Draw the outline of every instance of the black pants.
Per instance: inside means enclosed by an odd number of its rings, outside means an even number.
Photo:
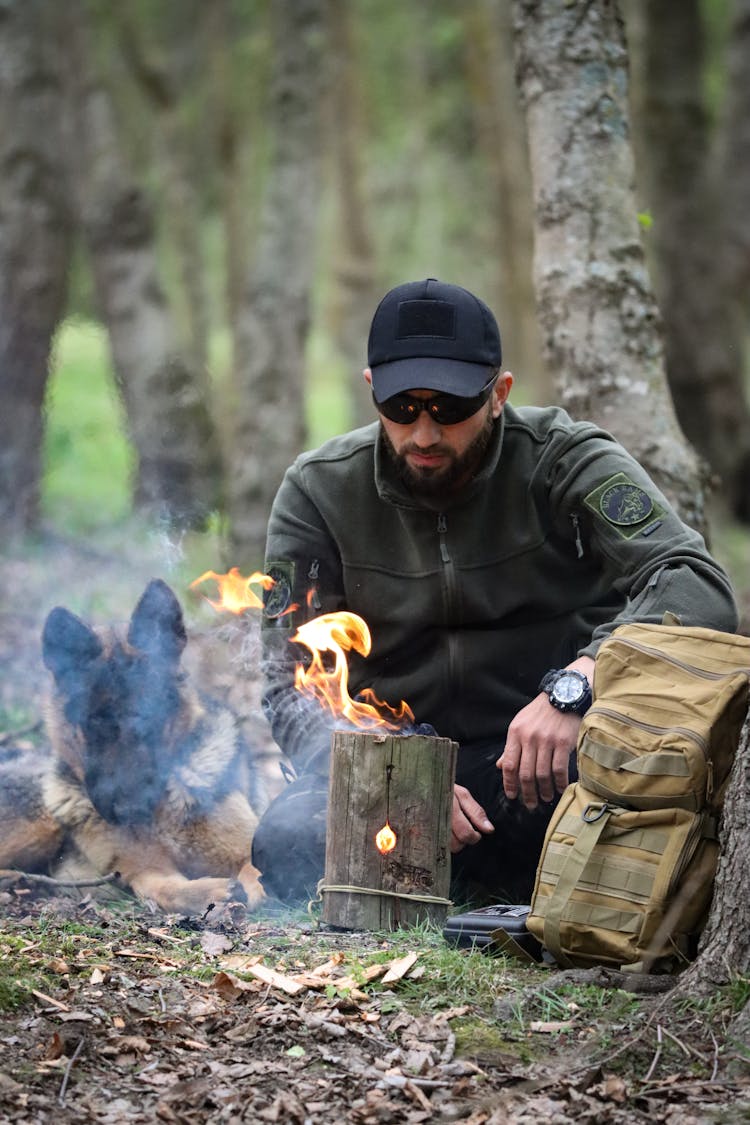
[[[545,832],[557,799],[551,803],[542,803],[533,811],[527,810],[519,800],[509,800],[504,794],[501,771],[494,765],[501,751],[497,742],[461,747],[458,754],[456,782],[466,787],[486,811],[496,830],[453,856],[451,897],[457,905],[477,905],[488,902],[529,903]],[[261,820],[253,842],[253,862],[261,872],[263,885],[268,894],[287,903],[306,901],[314,896],[317,883],[324,875],[328,779],[310,773],[295,780],[271,804]],[[570,769],[575,773],[573,758]]]

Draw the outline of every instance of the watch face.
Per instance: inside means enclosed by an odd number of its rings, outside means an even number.
[[[571,674],[563,674],[558,677],[553,688],[553,692],[555,696],[560,702],[569,703],[574,703],[581,699],[585,690],[584,685],[578,676]]]

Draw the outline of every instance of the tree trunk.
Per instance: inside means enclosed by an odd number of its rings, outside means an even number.
[[[329,0],[328,11],[332,53],[335,63],[327,126],[328,142],[325,147],[332,153],[335,191],[337,204],[336,247],[333,265],[333,293],[328,312],[328,322],[342,360],[354,425],[363,425],[373,420],[374,414],[371,397],[361,373],[367,362],[367,344],[370,322],[380,294],[376,278],[375,253],[368,222],[367,203],[361,157],[364,145],[360,88],[361,61],[354,32],[351,7],[346,0]]]
[[[704,32],[698,0],[662,0],[658,4],[640,1],[636,17],[643,21],[642,33],[635,41],[642,46],[642,96],[637,100],[641,158],[638,168],[643,207],[654,215],[649,235],[654,250],[656,290],[664,321],[667,376],[682,429],[722,479],[722,490],[735,512],[748,505],[750,454],[750,416],[744,388],[744,336],[747,322],[738,304],[737,252],[742,230],[750,231],[746,194],[750,187],[750,144],[734,144],[748,129],[746,120],[750,106],[746,59],[750,32],[745,29],[741,66],[732,69],[731,110],[724,116],[725,154],[723,165],[713,145],[703,90]]]
[[[533,400],[541,402],[549,400],[552,389],[551,375],[543,364],[533,288],[533,222],[528,148],[514,72],[511,10],[504,0],[473,0],[460,8],[466,29],[467,73],[469,92],[474,108],[478,146],[487,173],[494,232],[492,243],[496,281],[496,308],[501,329],[504,355]]]
[[[123,151],[111,99],[93,64],[85,2],[78,0],[66,6],[64,22],[69,33],[72,175],[102,315],[109,333],[114,368],[127,413],[131,439],[139,457],[133,497],[137,508],[181,526],[200,526],[220,501],[220,462],[213,424],[208,409],[205,373],[192,368],[178,344],[176,328],[158,276],[153,213],[148,198],[132,178]]]
[[[181,292],[181,336],[192,366],[199,371],[205,370],[207,363],[209,326],[208,305],[205,283],[206,269],[201,249],[201,212],[196,190],[197,164],[190,156],[190,140],[186,132],[180,89],[167,55],[158,50],[150,40],[147,46],[132,7],[122,5],[115,11],[123,53],[133,77],[157,123],[155,160],[160,168],[164,195],[164,221],[168,229],[176,260]],[[171,50],[184,51],[184,44],[170,43]],[[194,48],[195,28],[187,29]],[[180,23],[183,38],[186,30]]]
[[[234,459],[230,475],[231,546],[234,559],[248,566],[262,560],[268,512],[284,471],[303,446],[305,435],[305,347],[308,333],[320,180],[320,122],[327,52],[323,0],[278,0],[272,5],[274,68],[268,123],[275,148],[268,177],[255,260],[243,300],[236,344],[237,370]]]
[[[710,914],[701,942],[699,956],[680,978],[676,987],[670,995],[670,1004],[675,1005],[682,999],[709,996],[714,990],[750,973],[750,894],[748,890],[748,842],[750,838],[750,710],[743,727],[738,750],[728,788],[721,828],[721,853]],[[738,1017],[739,1021],[750,1021],[750,1003]]]
[[[60,116],[61,80],[56,38],[51,34],[48,7],[43,0],[13,0],[0,7],[0,175],[3,179],[0,200],[0,454],[0,532],[6,537],[32,529],[38,520],[43,430],[43,403],[49,367],[51,338],[64,309],[71,244],[71,220],[63,172]]]
[[[535,282],[546,357],[556,377],[562,405],[577,417],[591,419],[612,432],[644,466],[689,524],[704,529],[704,493],[699,462],[679,430],[665,378],[658,314],[639,237],[627,110],[627,59],[622,22],[614,0],[515,0],[517,72],[527,118],[535,211]]]

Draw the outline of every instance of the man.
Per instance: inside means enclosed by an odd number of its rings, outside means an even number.
[[[368,687],[393,706],[404,698],[419,722],[460,743],[452,822],[453,871],[465,900],[475,891],[508,901],[527,902],[552,805],[567,783],[581,718],[590,702],[594,657],[602,639],[623,621],[658,621],[670,610],[685,623],[734,631],[738,619],[729,581],[697,533],[683,523],[644,471],[609,434],[554,407],[515,409],[507,403],[513,375],[501,371],[501,341],[495,317],[484,303],[461,287],[429,279],[398,286],[384,296],[371,322],[366,377],[380,421],[335,439],[297,459],[279,489],[269,522],[265,570],[277,581],[264,607],[265,709],[275,737],[300,777],[272,805],[256,833],[253,857],[268,892],[286,900],[303,896],[323,873],[330,723],[293,689],[294,666],[304,652],[288,641],[303,618],[345,608],[362,616],[373,634],[371,654],[350,659],[350,694]]]

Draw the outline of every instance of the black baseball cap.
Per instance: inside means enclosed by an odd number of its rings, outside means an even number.
[[[431,278],[422,281],[406,283],[393,288],[383,297],[373,317],[368,344],[368,363],[372,373],[373,392],[377,403],[408,390],[427,389],[463,397],[475,397],[485,386],[502,361],[500,334],[496,319],[486,304],[464,288]]]

